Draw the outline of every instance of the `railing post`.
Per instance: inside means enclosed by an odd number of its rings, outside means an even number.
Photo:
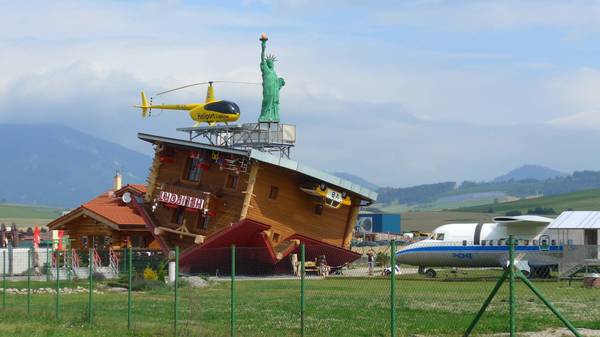
[[[128,329],[131,330],[132,326],[132,249],[133,248],[129,247],[128,252],[128,309],[127,313],[128,323]]]
[[[60,302],[59,298],[60,288],[60,272],[59,267],[60,259],[59,261],[60,255],[60,251],[56,250],[55,252],[56,272],[56,289],[55,310],[55,316],[56,320],[58,320],[60,316],[59,311]]]
[[[300,292],[300,298],[301,332],[301,337],[305,337],[305,245],[306,244],[302,243],[300,248],[301,248],[300,272],[301,277]]]
[[[51,280],[50,275],[51,271],[50,256],[50,248],[48,247],[46,247],[46,278],[47,282],[50,282]]]
[[[236,261],[236,247],[234,243],[231,247],[231,281],[230,300],[231,304],[230,311],[230,336],[235,337],[236,333],[235,310],[236,305],[235,288],[235,283]]]
[[[93,286],[93,278],[94,268],[92,260],[93,252],[94,248],[89,248],[89,257],[88,270],[89,268],[88,276],[89,288],[88,293],[89,291],[88,300],[88,321],[90,325],[93,323],[93,310],[92,306]]]
[[[27,313],[29,316],[31,309],[31,270],[32,250],[30,249],[27,251],[28,253],[27,276]]]
[[[516,333],[516,321],[515,312],[516,308],[515,297],[515,285],[514,262],[514,242],[513,237],[511,234],[508,239],[509,251],[509,305],[510,327],[510,337],[515,337]]]
[[[6,308],[6,293],[7,289],[6,270],[6,261],[7,263],[6,254],[6,250],[4,250],[3,253],[3,293],[2,300],[3,310],[7,309]]]
[[[391,252],[390,261],[391,272],[390,274],[391,278],[390,285],[391,289],[390,290],[390,299],[391,303],[390,307],[391,313],[390,321],[391,337],[396,337],[396,267],[396,255],[395,257],[396,247],[395,240],[391,240],[390,245]]]
[[[178,290],[179,268],[179,248],[177,245],[175,248],[175,269],[174,290],[174,327],[173,325],[174,331],[174,336],[176,337],[177,335],[177,331],[178,309]]]

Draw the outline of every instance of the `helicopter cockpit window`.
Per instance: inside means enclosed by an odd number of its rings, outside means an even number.
[[[205,110],[217,112],[227,114],[239,114],[240,110],[237,104],[229,101],[221,100],[223,101],[219,101],[211,103],[206,104],[204,107]]]

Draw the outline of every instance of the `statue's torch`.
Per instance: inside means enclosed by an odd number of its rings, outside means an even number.
[[[258,40],[265,42],[269,39],[268,38],[266,34],[267,33],[262,33],[260,39]]]

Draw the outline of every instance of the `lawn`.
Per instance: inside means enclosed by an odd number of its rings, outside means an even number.
[[[63,210],[61,209],[41,206],[6,204],[0,204],[0,223],[4,223],[8,225],[15,223],[18,225],[32,226],[33,225],[45,225],[54,219],[58,218],[61,214]]]
[[[111,293],[93,294],[94,322],[91,326],[86,322],[88,294],[63,294],[60,298],[60,320],[55,319],[55,296],[51,294],[33,294],[31,314],[26,313],[26,295],[7,294],[7,310],[2,315],[0,326],[3,336],[172,336],[173,294],[171,289],[166,288],[161,290],[133,293],[133,326],[130,332],[127,328],[127,293]],[[306,281],[306,311],[305,316],[306,336],[390,336],[389,279],[377,278],[331,278],[325,280],[311,279]],[[411,276],[412,279],[397,279],[397,316],[398,336],[458,336],[462,334],[494,284],[494,280],[462,281],[458,279],[425,280]],[[240,280],[235,283],[236,293],[237,336],[300,336],[299,280]],[[221,281],[203,289],[180,288],[178,336],[230,336],[230,281]],[[600,291],[582,288],[579,282],[570,286],[566,282],[540,281],[535,283],[577,327],[600,329]],[[560,322],[521,284],[517,284],[518,309],[517,326],[520,331],[533,331],[560,326]],[[505,331],[508,324],[507,286],[504,286],[476,330],[479,334]],[[53,287],[53,283],[33,283],[37,287]],[[8,286],[25,287],[24,282]]]

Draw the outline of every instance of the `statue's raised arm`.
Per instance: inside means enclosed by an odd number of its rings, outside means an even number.
[[[262,33],[262,34],[259,40],[261,41],[261,65],[265,63],[265,56],[266,42],[268,39],[265,33]]]

